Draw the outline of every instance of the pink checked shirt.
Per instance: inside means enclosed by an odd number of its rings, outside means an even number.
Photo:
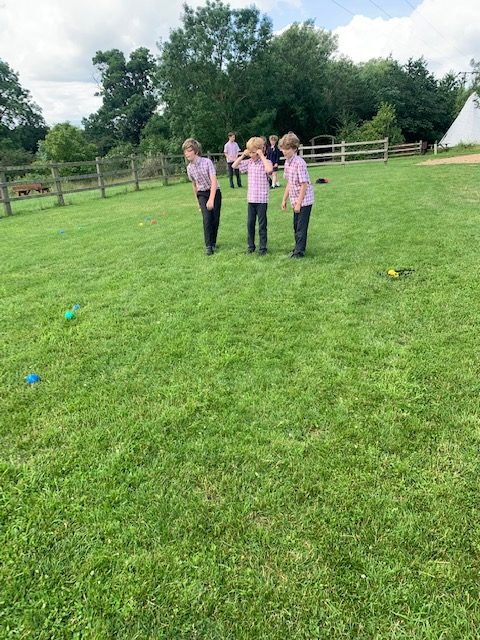
[[[305,163],[304,159],[295,154],[292,158],[285,160],[284,173],[284,178],[288,181],[290,202],[295,207],[300,190],[301,184],[307,182],[308,184],[304,198],[300,206],[305,206],[312,205],[314,201],[314,197],[313,188],[310,182],[306,163]]]
[[[238,156],[240,149],[238,143],[234,141],[235,142],[227,142],[224,146],[224,153],[227,157],[227,161],[230,162],[234,162]]]
[[[241,161],[238,167],[241,173],[248,173],[248,188],[247,199],[248,203],[268,203],[269,193],[269,185],[266,170],[260,158],[255,160],[251,159]]]
[[[216,170],[212,161],[208,158],[199,156],[195,161],[188,164],[187,167],[187,173],[190,180],[195,183],[197,191],[211,191],[211,182],[210,175],[216,175]]]

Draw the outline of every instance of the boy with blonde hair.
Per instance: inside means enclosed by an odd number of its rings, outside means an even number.
[[[187,169],[187,173],[189,178],[192,182],[193,191],[199,207],[202,213],[204,233],[205,249],[206,255],[212,255],[216,248],[216,243],[220,217],[220,213],[222,198],[216,175],[216,171],[212,161],[209,158],[201,157],[201,147],[198,141],[192,138],[189,138],[184,141],[182,148],[185,157],[188,162]]]
[[[288,197],[293,208],[293,222],[295,242],[295,246],[290,255],[291,258],[302,258],[305,253],[309,220],[314,199],[313,188],[310,181],[306,164],[303,158],[297,155],[297,151],[300,145],[299,139],[292,131],[282,137],[279,143],[279,147],[285,159],[284,174],[287,183],[282,201],[282,209],[285,210]]]
[[[265,255],[267,251],[267,212],[269,192],[268,176],[273,171],[272,163],[265,156],[263,152],[264,140],[260,137],[253,137],[248,140],[245,151],[232,164],[233,169],[239,168],[240,172],[248,174],[247,211],[247,252],[252,254],[255,250],[255,229],[257,216],[259,231],[259,255]]]

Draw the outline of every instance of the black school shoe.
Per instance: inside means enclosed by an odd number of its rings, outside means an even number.
[[[213,247],[206,247],[205,251],[205,255],[210,256],[208,255],[213,255],[214,251]]]
[[[293,252],[290,254],[290,258],[295,259],[303,258],[304,256],[304,254],[302,253],[297,253]]]
[[[259,250],[259,256],[265,256],[267,253],[267,249],[263,249]]]

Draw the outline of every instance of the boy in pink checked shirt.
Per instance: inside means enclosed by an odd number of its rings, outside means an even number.
[[[204,230],[205,250],[205,255],[212,255],[216,248],[216,243],[219,224],[222,198],[216,175],[216,171],[212,161],[209,158],[201,157],[201,146],[194,138],[189,138],[183,143],[182,148],[185,157],[189,164],[187,166],[187,173],[189,178],[192,182],[193,191],[199,207],[202,213]]]
[[[248,186],[247,201],[248,205],[247,226],[247,252],[252,254],[255,250],[255,229],[257,216],[259,229],[259,255],[265,255],[267,251],[267,212],[269,192],[268,175],[272,173],[273,167],[271,161],[266,158],[263,152],[264,140],[260,137],[252,137],[247,141],[246,149],[240,157],[236,159],[232,165],[233,169],[239,168],[241,173],[248,173]]]
[[[240,148],[236,140],[236,134],[233,132],[228,132],[228,142],[224,146],[224,153],[227,163],[227,172],[229,179],[231,188],[234,188],[233,176],[235,172],[237,183],[238,188],[242,187],[239,169],[232,169],[232,164],[237,158],[240,152]]]
[[[310,182],[306,163],[297,153],[300,143],[299,139],[292,131],[283,136],[279,142],[279,147],[285,159],[284,174],[287,183],[282,201],[282,209],[286,210],[288,196],[293,208],[293,222],[295,242],[295,246],[290,255],[291,258],[302,258],[305,253],[309,220],[314,199],[313,188]]]

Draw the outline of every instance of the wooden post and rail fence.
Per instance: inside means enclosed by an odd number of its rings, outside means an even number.
[[[185,161],[183,155],[171,155],[160,154],[152,156],[107,159],[98,157],[91,161],[38,164],[0,167],[0,198],[5,216],[12,216],[12,202],[31,198],[54,197],[60,207],[65,205],[65,196],[84,191],[98,190],[102,198],[106,198],[108,188],[134,184],[134,190],[139,190],[142,182],[150,180],[158,180],[166,187],[172,179],[176,181],[186,178]],[[390,146],[386,138],[381,140],[348,143],[344,141],[327,145],[305,146],[300,147],[299,152],[309,166],[322,166],[326,164],[339,164],[343,166],[356,162],[382,162],[387,163],[389,156],[421,154],[422,142],[418,143]],[[208,157],[215,163],[219,174],[227,173],[224,153],[207,153]]]

